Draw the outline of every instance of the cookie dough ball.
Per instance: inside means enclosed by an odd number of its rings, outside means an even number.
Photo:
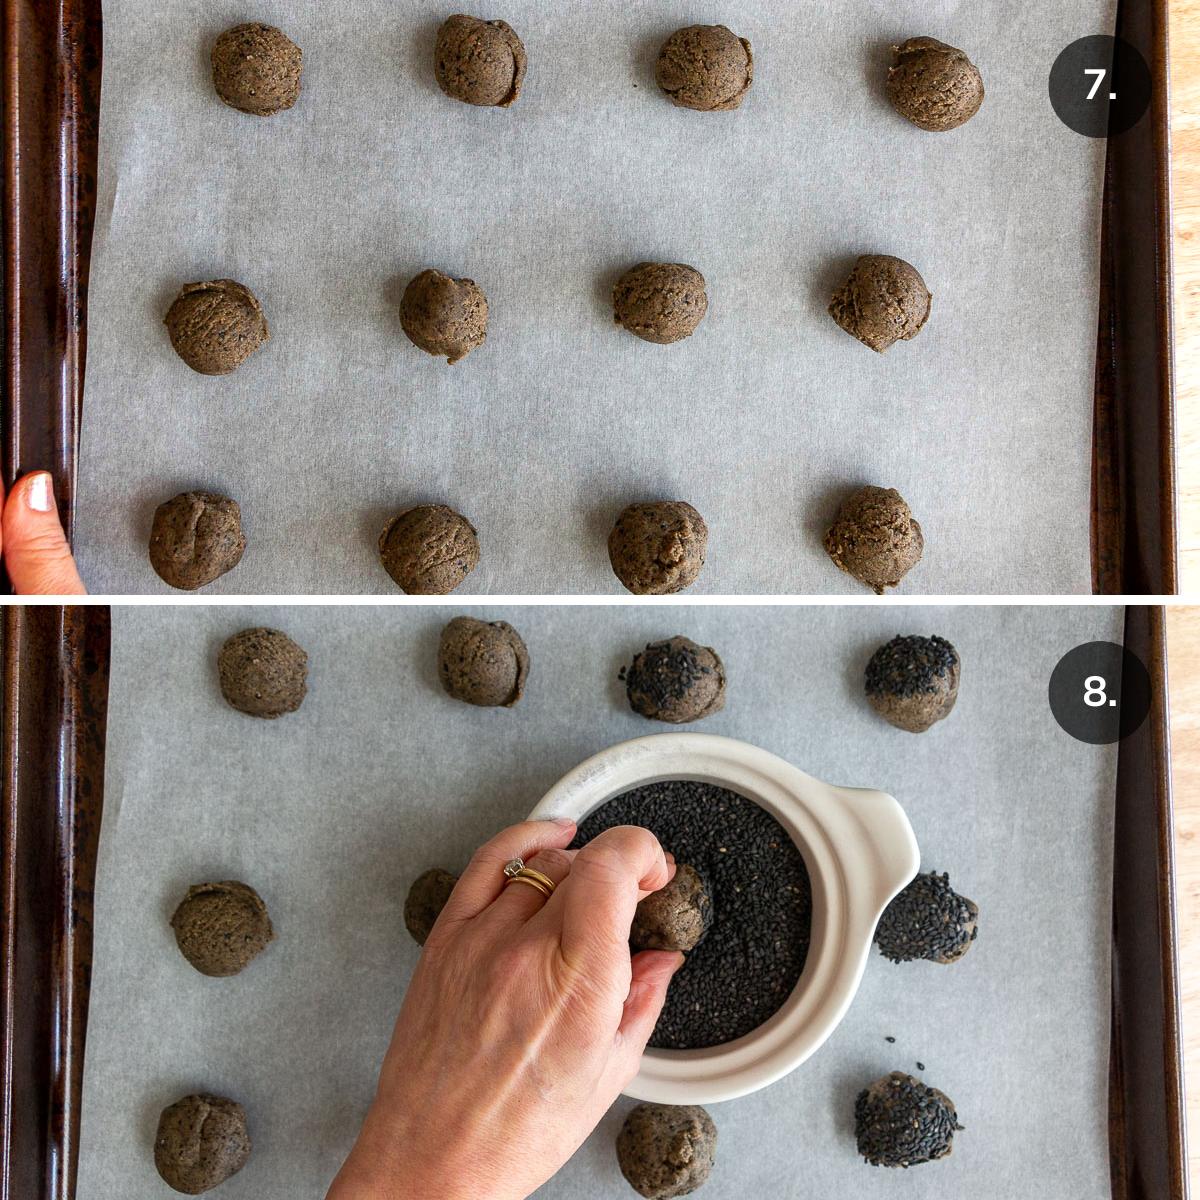
[[[526,72],[527,60],[525,49],[520,39],[510,26],[501,20],[486,21],[470,16],[459,14],[450,16],[439,29],[435,53],[435,68],[438,85],[448,96],[472,105],[509,107],[518,99]]]
[[[244,1108],[235,1101],[208,1094],[188,1095],[164,1109],[159,1118],[154,1149],[155,1165],[162,1179],[175,1191],[190,1195],[198,1195],[213,1189],[240,1171],[249,1159],[251,1147]]]
[[[739,107],[753,80],[753,57],[750,43],[722,25],[695,25],[679,29],[666,40],[660,51],[656,67],[656,81],[675,105],[701,111],[731,110]]]
[[[834,523],[825,535],[824,548],[837,566],[881,595],[886,588],[898,586],[904,577],[921,559],[924,545],[921,526],[913,517],[908,505],[896,490],[865,486],[853,493],[841,506]]]
[[[674,1106],[643,1103],[632,1109],[626,1118],[616,1142],[618,1161],[622,1174],[638,1194],[650,1200],[664,1200],[689,1194],[706,1183],[714,1164],[717,1134],[715,1125],[706,1110],[699,1106]]]
[[[224,103],[242,112],[259,116],[269,116],[290,108],[296,103],[301,89],[302,51],[280,29],[261,23],[246,23],[231,28],[218,36],[211,53],[214,89]]]
[[[613,571],[625,588],[633,594],[670,594],[678,592],[694,583],[704,565],[708,532],[704,519],[690,504],[680,501],[634,503],[622,511],[608,539],[608,550]]]
[[[630,706],[637,713],[647,718],[675,724],[696,721],[723,709],[725,700],[726,677],[722,661],[713,648],[701,646],[685,637],[678,635],[667,640],[649,644],[634,659],[630,667],[622,673]]]
[[[404,921],[408,931],[419,946],[424,946],[436,920],[445,906],[459,877],[440,868],[431,868],[415,880],[410,889],[404,905]]]
[[[626,272],[613,288],[614,320],[625,329],[646,341],[664,345],[680,341],[693,333],[706,313],[707,299],[703,274],[686,264],[643,262]]]
[[[910,264],[901,259],[885,255],[867,255],[859,258],[845,284],[834,293],[828,311],[841,328],[878,353],[883,353],[899,340],[910,340],[918,334],[929,318],[932,298],[919,272]]]
[[[254,352],[269,340],[269,329],[260,303],[249,289],[233,280],[223,279],[186,284],[166,314],[165,321],[172,346],[181,359],[196,372],[214,376],[232,373]]]
[[[915,37],[893,48],[893,64],[888,71],[887,90],[889,100],[898,113],[920,128],[932,132],[949,131],[962,125],[978,112],[984,100],[984,86],[980,73],[964,52],[930,37]]]
[[[488,304],[483,291],[471,279],[454,279],[435,269],[426,269],[412,279],[406,287],[399,309],[401,325],[408,338],[418,347],[431,355],[445,357],[452,366],[486,341]]]
[[[869,703],[880,716],[896,727],[914,733],[924,732],[951,713],[958,694],[960,668],[959,655],[951,643],[937,636],[927,637],[914,635],[896,637],[875,651],[866,667],[865,690]]]
[[[859,1093],[855,1105],[855,1124],[858,1152],[872,1165],[905,1168],[943,1158],[951,1153],[954,1133],[963,1127],[958,1125],[955,1107],[945,1094],[902,1072],[892,1072]]]
[[[675,876],[665,887],[643,899],[636,907],[630,938],[633,948],[640,951],[650,949],[688,952],[694,949],[707,931],[711,921],[712,906],[710,894],[699,874],[689,865],[677,864]]]
[[[229,497],[207,492],[185,492],[160,505],[155,511],[149,545],[149,559],[156,573],[170,586],[183,590],[194,590],[210,583],[237,566],[247,543],[241,527],[239,505]]]
[[[930,873],[919,875],[892,900],[879,920],[874,939],[883,955],[897,963],[922,959],[943,964],[955,963],[966,954],[978,933],[978,907],[974,902],[958,894],[950,887],[947,874]]]
[[[478,564],[480,555],[476,529],[461,515],[445,505],[421,505],[404,511],[390,521],[380,536],[379,553],[384,569],[407,594],[448,594],[458,587]]]
[[[191,887],[171,918],[171,923],[180,951],[196,970],[207,976],[224,977],[238,974],[274,940],[274,932],[266,906],[257,892],[246,884],[234,881],[201,884]]]
[[[503,621],[490,623],[464,616],[452,619],[442,631],[438,655],[438,671],[445,691],[454,698],[478,706],[515,706],[523,694],[529,667],[529,654],[518,632]]]
[[[230,637],[221,648],[218,658],[220,688],[225,699],[234,708],[249,715],[270,719],[296,711],[306,695],[307,653],[285,634],[272,628],[259,627],[244,630]]]

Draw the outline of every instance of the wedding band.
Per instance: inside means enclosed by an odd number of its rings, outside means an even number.
[[[503,869],[505,880],[504,886],[514,883],[523,883],[533,887],[547,897],[551,895],[555,889],[556,885],[554,881],[541,872],[526,866],[521,858],[514,858],[507,863]]]

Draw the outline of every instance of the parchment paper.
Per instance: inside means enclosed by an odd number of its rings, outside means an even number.
[[[522,631],[533,659],[528,693],[515,710],[478,710],[446,698],[435,675],[437,634],[454,609],[115,609],[104,824],[96,896],[95,967],[87,1048],[79,1200],[168,1199],[151,1161],[157,1113],[184,1093],[212,1089],[246,1104],[255,1148],[247,1168],[221,1188],[222,1200],[319,1200],[356,1134],[418,950],[402,927],[402,903],[411,879],[432,864],[460,870],[474,846],[526,813],[555,780],[585,757],[617,741],[663,729],[630,713],[616,673],[645,642],[682,631],[722,653],[730,678],[727,708],[696,728],[751,740],[830,782],[885,788],[900,799],[914,823],[925,869],[940,869],[981,907],[980,939],[960,965],[893,964],[873,953],[858,999],[829,1042],[793,1075],[756,1095],[711,1108],[719,1129],[719,1161],[705,1200],[751,1196],[1011,1199],[1024,1194],[1083,1200],[1108,1195],[1106,1103],[1114,750],[1078,744],[1057,727],[1046,705],[1047,679],[1060,656],[1082,641],[1122,638],[1119,609],[967,609],[531,608],[487,610]],[[918,1072],[955,1099],[964,1126],[950,1159],[904,1172],[866,1167],[856,1156],[851,1115],[857,1090],[891,1068]],[[951,718],[919,738],[890,728],[872,713],[862,695],[862,671],[874,647],[900,631],[948,635],[964,661],[960,699]],[[179,955],[167,920],[190,883],[229,877],[252,883],[268,902],[279,938],[241,977],[217,981],[200,976]],[[215,653],[229,633],[264,622],[289,631],[310,653],[310,693],[297,714],[268,723],[226,707],[216,684]],[[564,1200],[632,1197],[617,1168],[612,1142],[630,1102],[623,1099],[543,1195]]]
[[[96,593],[167,592],[145,556],[154,507],[183,489],[215,489],[241,502],[249,544],[243,563],[210,591],[267,594],[394,592],[377,559],[376,538],[389,515],[416,502],[448,502],[477,524],[484,557],[462,591],[498,594],[619,592],[604,546],[616,513],[635,499],[690,500],[710,523],[709,560],[694,593],[859,593],[860,586],[829,564],[819,541],[843,497],[862,482],[898,487],[925,528],[926,559],[904,585],[907,592],[1059,594],[1090,591],[1089,490],[1103,144],[1073,134],[1056,119],[1046,94],[1050,66],[1068,42],[1112,29],[1115,0],[845,0],[831,7],[747,0],[728,9],[670,0],[557,4],[508,0],[502,15],[522,34],[531,60],[525,92],[513,110],[474,109],[443,96],[431,76],[434,33],[452,7],[419,0],[259,0],[106,0],[100,192],[91,289],[78,534],[84,576]],[[236,277],[263,301],[273,340],[231,378],[198,377],[173,354],[161,319],[184,282]],[[895,115],[881,90],[892,42],[926,32],[967,49],[983,71],[988,96],[979,117],[951,135],[927,135]],[[919,338],[878,357],[834,326],[824,307],[859,253],[893,253],[917,265],[935,296],[932,319]],[[262,120],[227,109],[212,92],[207,50],[223,27],[251,18],[280,24],[305,51],[303,98],[289,114]],[[708,115],[672,107],[653,84],[656,49],[673,28],[725,20],[755,47],[755,84],[739,112]],[[611,282],[642,259],[691,262],[706,275],[711,307],[695,337],[669,348],[645,344],[612,324]],[[413,348],[398,326],[397,307],[405,282],[426,265],[477,280],[491,301],[488,343],[453,368]]]

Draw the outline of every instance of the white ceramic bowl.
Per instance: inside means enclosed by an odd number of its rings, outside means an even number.
[[[535,819],[568,816],[580,822],[599,805],[635,787],[668,779],[698,780],[728,788],[766,808],[786,828],[804,856],[812,887],[813,910],[810,947],[803,973],[790,998],[772,1018],[739,1040],[703,1050],[647,1050],[627,1094],[639,1100],[671,1104],[705,1104],[730,1100],[764,1087],[794,1070],[824,1043],[847,1011],[862,978],[878,918],[888,903],[919,871],[919,852],[911,826],[897,801],[883,792],[831,786],[803,773],[776,755],[739,740],[694,733],[663,733],[620,743],[587,759],[555,784],[530,814]]]

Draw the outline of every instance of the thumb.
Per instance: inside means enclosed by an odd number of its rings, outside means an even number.
[[[30,473],[17,482],[5,502],[2,517],[2,543],[4,563],[15,593],[27,595],[51,595],[84,594],[86,590],[78,573],[58,515],[51,474],[45,471]]]
[[[623,1042],[635,1059],[640,1056],[655,1027],[665,1001],[668,986],[673,976],[685,961],[683,954],[677,951],[646,950],[635,954],[632,959],[632,978],[618,1033],[618,1040]]]

